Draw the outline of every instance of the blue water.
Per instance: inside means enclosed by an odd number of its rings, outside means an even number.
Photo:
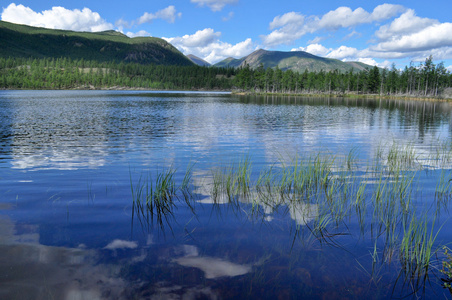
[[[379,148],[387,148],[389,144],[409,145],[417,151],[419,160],[433,156],[433,146],[451,141],[451,104],[442,102],[348,99],[323,99],[288,97],[249,97],[218,93],[103,91],[0,91],[0,299],[54,299],[204,298],[279,298],[385,298],[405,296],[438,299],[449,292],[441,287],[439,270],[429,272],[429,282],[414,290],[409,283],[399,279],[400,265],[397,261],[378,264],[379,273],[372,276],[372,235],[360,236],[356,218],[352,216],[330,229],[331,237],[323,240],[313,237],[307,229],[314,220],[308,216],[300,219],[296,211],[283,205],[269,212],[262,204],[256,211],[250,200],[212,204],[212,197],[204,187],[211,184],[213,170],[249,159],[252,163],[252,180],[256,180],[261,170],[271,166],[275,168],[292,163],[295,157],[314,157],[319,154],[343,160],[352,150],[356,154],[358,173],[364,174]],[[133,204],[132,190],[141,182],[152,182],[159,172],[174,168],[176,182],[180,182],[190,165],[193,173],[189,206],[180,194],[171,212],[161,222],[139,212]],[[420,209],[431,207],[440,168],[450,173],[451,164],[433,165],[426,161],[417,171],[413,200]],[[438,215],[438,224],[443,225],[436,244],[447,244],[451,238],[448,202]]]

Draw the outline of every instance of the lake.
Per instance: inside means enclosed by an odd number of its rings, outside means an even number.
[[[308,98],[289,96],[240,96],[222,93],[121,91],[0,91],[0,299],[363,299],[414,298],[437,299],[451,297],[442,280],[451,279],[440,271],[448,260],[443,246],[450,246],[452,231],[450,213],[452,194],[452,107],[450,103],[378,99]]]

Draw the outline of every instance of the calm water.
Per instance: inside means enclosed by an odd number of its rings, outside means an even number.
[[[352,99],[314,99],[291,97],[243,97],[214,93],[178,93],[87,91],[0,91],[0,299],[200,299],[246,298],[291,299],[344,299],[416,297],[436,299],[447,297],[449,292],[441,287],[441,261],[444,257],[442,248],[437,252],[425,279],[408,279],[398,253],[404,230],[388,248],[384,231],[373,228],[379,222],[370,208],[362,213],[366,221],[363,226],[354,208],[340,218],[310,200],[294,202],[270,202],[281,197],[273,193],[265,203],[252,190],[249,197],[214,197],[212,190],[216,170],[225,170],[247,160],[251,161],[250,182],[255,182],[263,170],[279,170],[294,163],[295,159],[312,159],[318,155],[339,162],[352,153],[354,176],[368,182],[366,196],[370,202],[378,179],[369,178],[369,170],[381,152],[386,153],[395,145],[415,150],[416,162],[407,167],[414,175],[409,197],[414,208],[408,217],[428,215],[428,225],[440,230],[435,242],[436,248],[452,241],[449,193],[439,201],[435,196],[441,174],[449,178],[451,169],[452,105],[445,103]],[[152,184],[162,172],[173,169],[176,185],[181,183],[187,168],[192,168],[187,198],[178,191],[172,207],[162,214],[150,213],[134,204],[134,193],[145,183]],[[333,219],[320,234],[312,229],[319,223],[319,214]],[[331,182],[343,173],[334,167]],[[380,169],[391,163],[384,158],[379,161]],[[439,161],[438,152],[447,157]],[[391,248],[394,255],[386,255]]]

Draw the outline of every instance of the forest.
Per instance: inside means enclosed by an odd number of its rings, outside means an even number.
[[[264,69],[262,66],[254,70],[246,65],[237,71],[235,82],[235,86],[240,89],[258,93],[309,94],[366,94],[397,95],[431,97],[440,97],[445,89],[452,86],[452,74],[447,70],[442,62],[435,65],[431,56],[417,66],[413,63],[399,71],[393,63],[391,70],[379,68],[375,66],[361,71],[350,70],[344,73],[336,70],[330,71],[310,72],[306,70],[301,74],[290,70],[284,71],[277,69]]]
[[[393,64],[391,69],[382,69],[375,66],[361,71],[351,69],[344,73],[336,70],[313,72],[306,70],[300,73],[289,70],[273,69],[260,67],[253,69],[246,65],[237,69],[233,68],[203,67],[195,65],[189,66],[164,65],[91,61],[82,59],[58,58],[31,59],[23,58],[0,58],[0,88],[5,89],[97,89],[118,88],[165,90],[223,90],[253,93],[314,94],[370,94],[416,96],[421,97],[442,97],[444,91],[452,86],[452,74],[445,67],[443,62],[435,64],[431,56],[418,65],[412,63],[401,71]]]
[[[235,73],[234,69],[200,67],[195,65],[187,66],[147,64],[116,62],[103,62],[84,60],[73,60],[69,58],[56,58],[35,59],[15,58],[0,58],[0,88],[9,89],[85,89],[120,88],[164,90],[232,90],[232,79]]]

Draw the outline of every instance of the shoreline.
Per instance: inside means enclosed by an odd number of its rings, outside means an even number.
[[[288,96],[286,97],[294,96],[299,97],[322,98],[361,98],[378,99],[399,100],[422,101],[452,102],[452,97],[419,96],[411,95],[391,95],[369,94],[341,93],[342,94],[324,93],[326,94],[318,93],[264,93],[242,92],[236,92],[232,91],[231,94],[233,95],[248,96]]]
[[[26,91],[26,90],[33,91],[74,91],[78,90],[83,91],[147,91],[178,92],[227,92],[232,95],[243,96],[278,96],[291,97],[289,96],[298,97],[323,98],[361,98],[378,99],[399,100],[422,101],[452,102],[452,96],[446,97],[425,96],[405,95],[391,95],[369,94],[343,93],[338,94],[334,93],[259,93],[217,89],[201,89],[173,90],[157,89],[137,87],[123,87],[119,86],[105,87],[98,88],[93,86],[87,87],[79,87],[64,89],[16,89],[0,88],[0,91],[10,91],[19,90]]]
[[[103,87],[99,88],[95,87],[78,87],[72,88],[50,89],[24,89],[12,88],[14,89],[6,88],[0,88],[0,91],[153,91],[174,92],[225,92],[233,94],[232,90],[216,89],[211,90],[207,89],[179,89],[175,90],[171,89],[155,89],[151,88],[133,87],[126,87],[114,86],[112,87]]]

